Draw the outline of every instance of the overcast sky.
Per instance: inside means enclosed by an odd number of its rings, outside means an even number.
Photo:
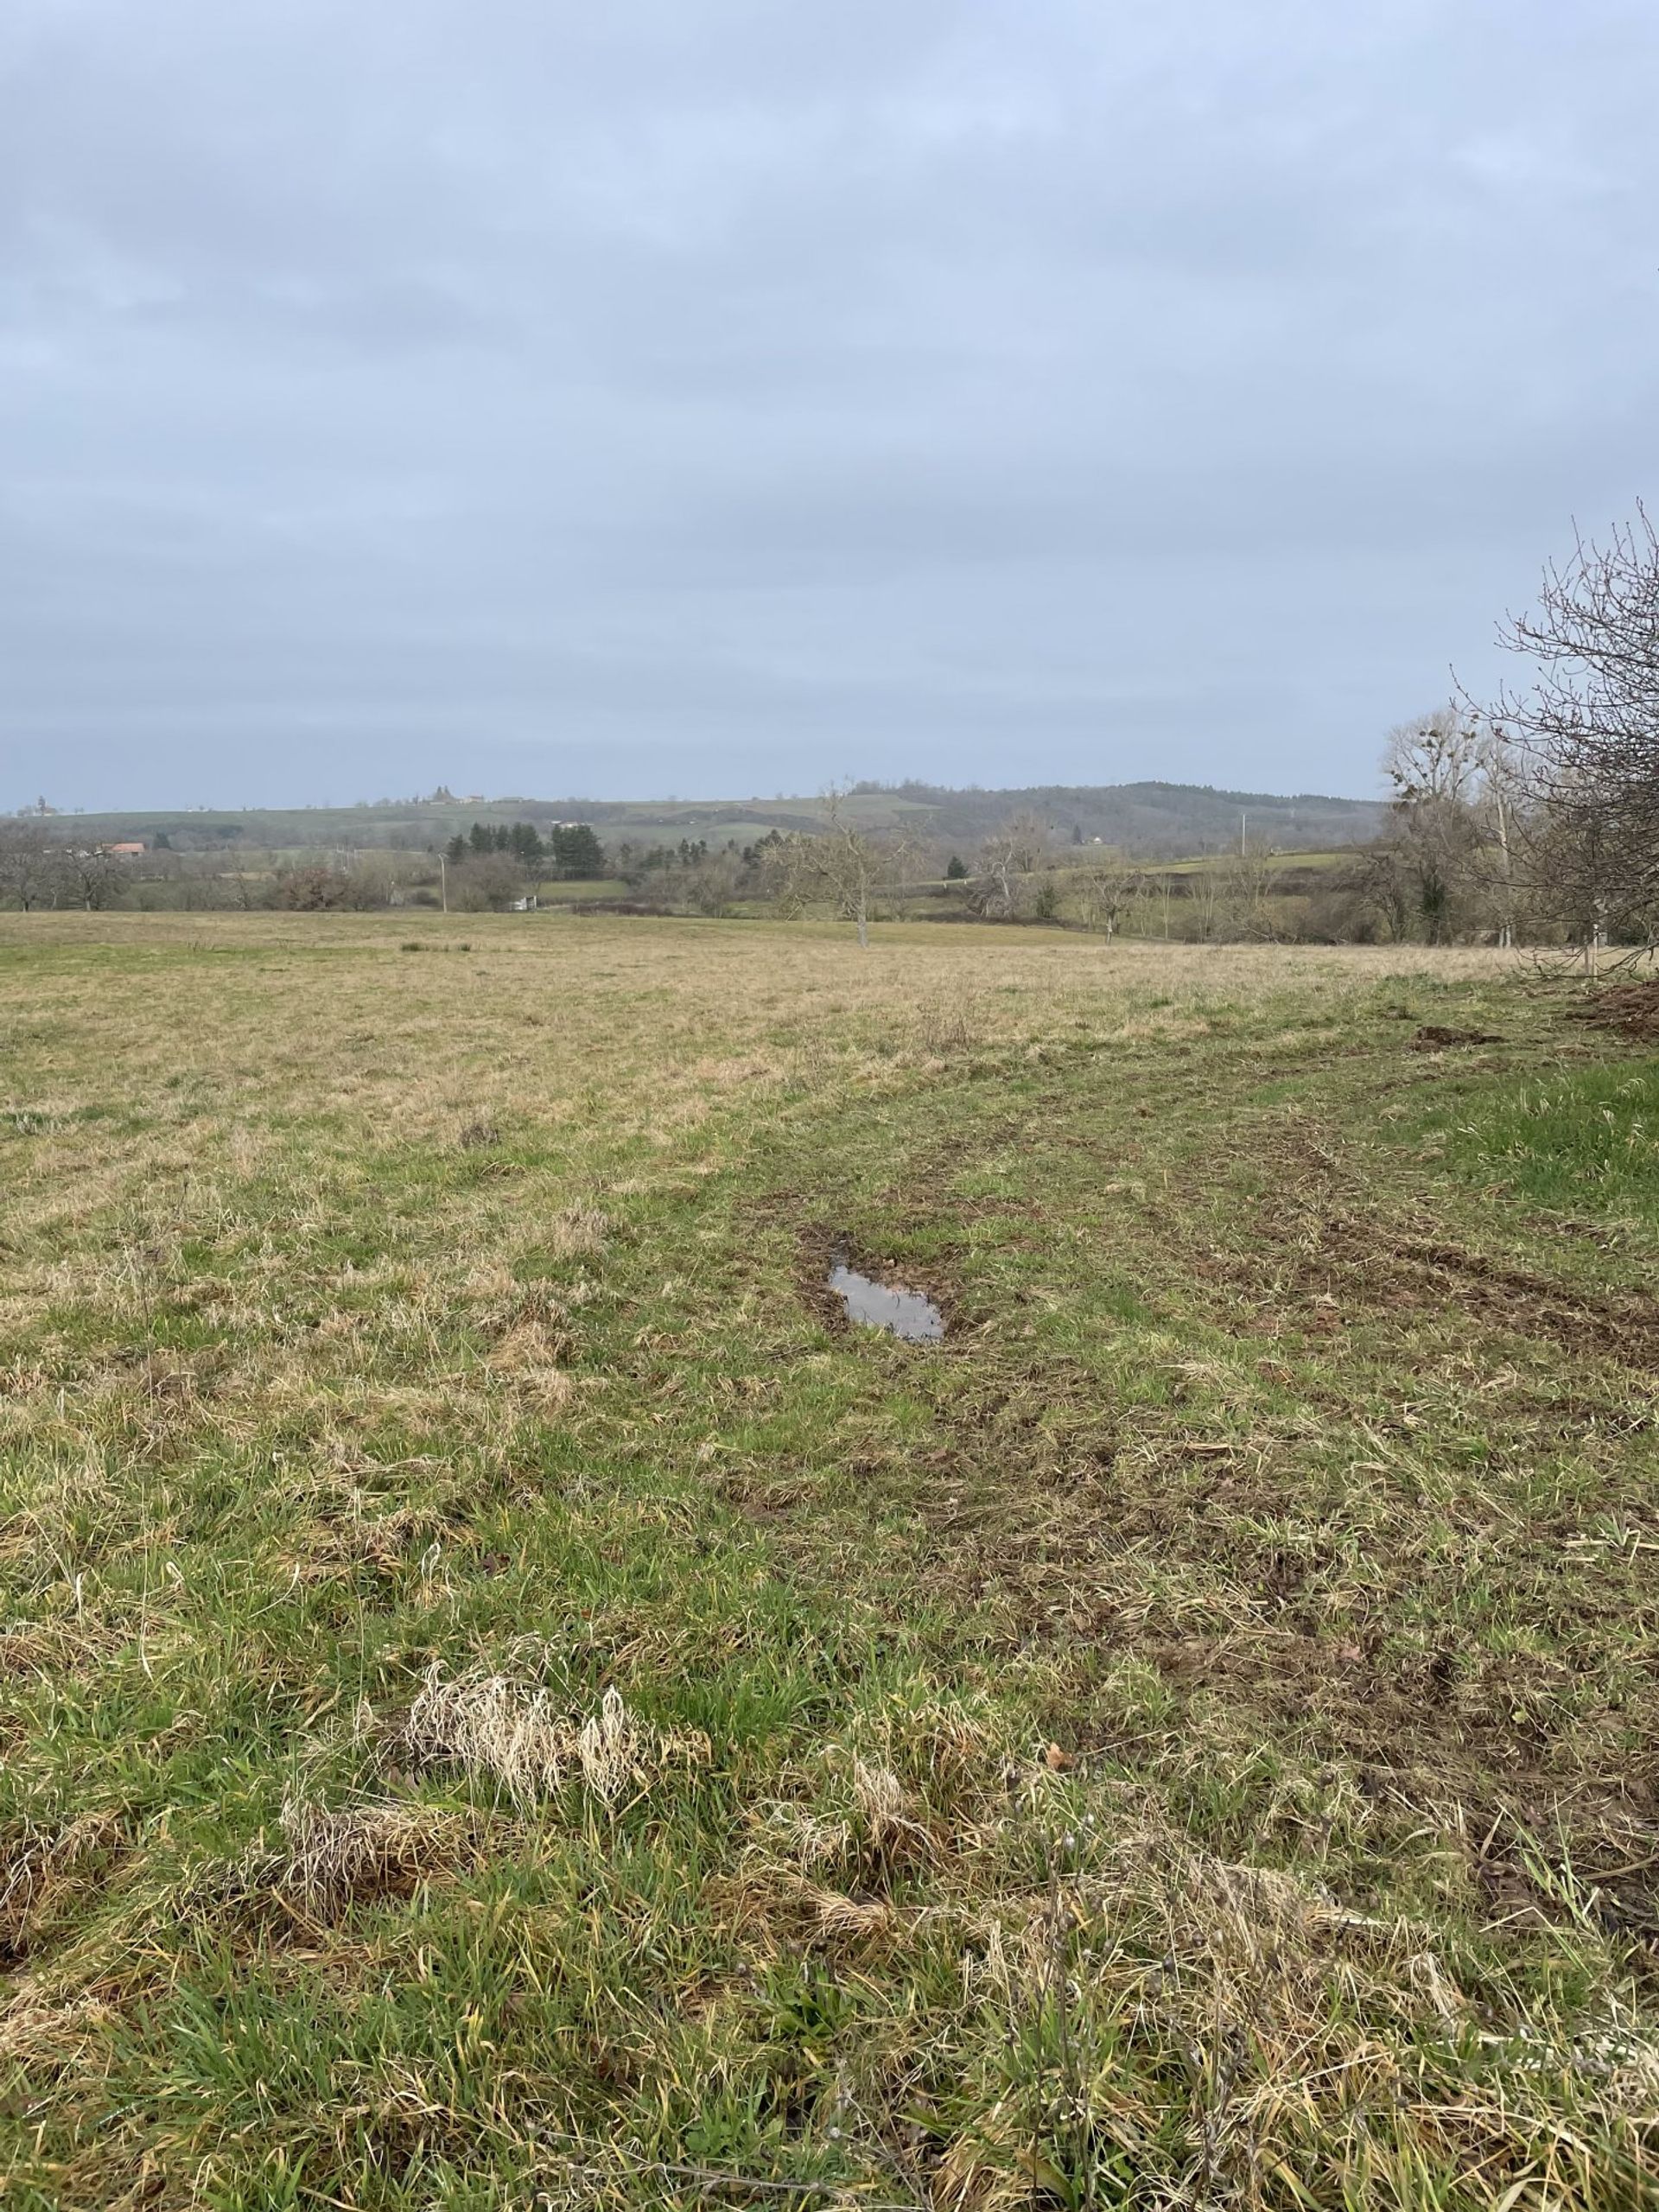
[[[1493,620],[1530,596],[1543,557],[1659,488],[1659,8],[1630,0],[3,0],[0,7],[0,805],[338,802],[428,788],[590,797],[812,790],[843,775],[1006,784],[1161,778],[1366,793],[1385,727],[1494,670]]]

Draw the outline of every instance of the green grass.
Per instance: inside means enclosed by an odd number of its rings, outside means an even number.
[[[9,2196],[28,2207],[906,2205],[1605,2206],[1648,2202],[1654,2106],[1652,1212],[1629,1170],[1532,1188],[1513,1157],[1599,1157],[1585,1118],[1642,1119],[1650,1065],[1561,1020],[1569,996],[1487,956],[1169,950],[990,931],[880,928],[864,957],[844,930],[401,914],[394,917],[12,918],[0,925],[5,1277],[0,1282],[0,2043]],[[841,1329],[821,1271],[837,1238],[940,1298],[951,1333],[930,1349]],[[1414,1052],[1423,1020],[1502,1033],[1500,1046]],[[1560,1209],[1618,1233],[1563,1237]]]
[[[1531,1081],[1494,1084],[1459,1102],[1455,1119],[1443,1118],[1446,1155],[1466,1175],[1485,1179],[1502,1191],[1540,1206],[1632,1220],[1650,1233],[1659,1229],[1659,1066],[1646,1058],[1635,1063],[1540,1071]]]
[[[556,906],[595,899],[622,899],[629,897],[629,886],[620,879],[607,879],[580,881],[556,878],[538,885],[537,895],[543,906]]]

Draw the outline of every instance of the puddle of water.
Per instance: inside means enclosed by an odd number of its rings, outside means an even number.
[[[827,1281],[842,1300],[849,1320],[880,1328],[907,1342],[933,1342],[944,1338],[945,1325],[940,1308],[922,1294],[884,1285],[851,1268],[838,1258],[830,1268]]]

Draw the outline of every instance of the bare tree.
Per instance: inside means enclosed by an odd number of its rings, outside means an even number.
[[[769,869],[775,898],[785,911],[798,912],[815,899],[829,898],[838,917],[854,921],[860,947],[868,950],[869,925],[880,887],[891,874],[904,874],[900,840],[875,838],[861,829],[846,810],[843,794],[833,789],[824,795],[824,826],[819,833],[792,837],[773,849]]]
[[[1478,880],[1479,828],[1475,810],[1480,790],[1484,735],[1478,724],[1452,702],[1396,727],[1387,741],[1382,766],[1394,792],[1389,842],[1415,906],[1424,935],[1432,944],[1450,942],[1462,920],[1459,903]]]
[[[918,886],[925,873],[936,873],[938,861],[930,864],[921,836],[906,832],[887,842],[882,849],[887,864],[883,886],[884,897],[893,918],[903,919],[910,917]]]
[[[101,910],[108,905],[117,888],[119,863],[106,849],[98,846],[67,848],[53,855],[67,894],[90,912]]]
[[[1100,932],[1109,942],[1122,925],[1135,896],[1138,880],[1122,856],[1109,848],[1101,848],[1072,872],[1085,928]]]
[[[390,851],[365,850],[358,854],[349,871],[359,893],[365,908],[387,906],[400,903],[407,864],[399,854]]]
[[[244,862],[219,887],[216,873],[204,883],[200,872],[187,874],[186,906],[218,904],[220,897],[232,908],[250,911],[270,903],[275,872],[257,872],[245,864],[246,855],[238,855]]]
[[[745,888],[746,873],[741,855],[734,850],[728,849],[706,855],[683,872],[683,894],[688,903],[699,913],[713,918],[728,915]]]
[[[1224,905],[1224,887],[1220,867],[1205,859],[1185,874],[1185,893],[1196,918],[1197,934],[1201,942],[1217,942],[1221,935]]]
[[[1651,918],[1620,895],[1624,861],[1622,836],[1606,813],[1596,804],[1555,804],[1535,810],[1526,823],[1525,858],[1529,893],[1554,931],[1581,949],[1586,970],[1593,976],[1615,927],[1651,942]]]
[[[1534,664],[1530,685],[1503,691],[1491,714],[1525,762],[1533,797],[1543,812],[1539,836],[1556,872],[1538,886],[1565,918],[1570,908],[1595,933],[1612,919],[1652,941],[1659,918],[1659,533],[1638,502],[1635,521],[1618,526],[1604,544],[1576,536],[1572,556],[1546,568],[1536,608],[1501,626],[1499,643]],[[1583,873],[1563,878],[1559,872],[1569,860]]]
[[[531,875],[522,858],[508,851],[493,851],[471,859],[450,871],[451,901],[461,912],[504,911],[525,896],[532,887]],[[349,898],[340,903],[355,903]],[[341,879],[350,887],[350,878]]]
[[[44,830],[35,823],[24,820],[0,821],[0,894],[16,899],[26,912],[52,899],[57,887],[57,860],[48,846]]]
[[[1041,869],[1049,850],[1048,827],[1032,813],[1019,813],[1002,823],[982,842],[980,850],[980,895],[977,902],[983,912],[1012,916],[1024,893],[1024,881]]]
[[[1501,732],[1488,726],[1482,735],[1479,760],[1479,788],[1474,808],[1479,835],[1479,858],[1497,944],[1507,950],[1516,943],[1522,883],[1518,862],[1524,856],[1529,826],[1523,772],[1513,748]]]
[[[1396,849],[1383,842],[1362,849],[1351,866],[1343,872],[1342,887],[1350,893],[1361,933],[1369,938],[1373,933],[1385,942],[1403,942],[1410,936],[1414,902],[1408,881]]]
[[[1483,734],[1475,720],[1462,714],[1456,702],[1449,702],[1395,727],[1386,740],[1383,766],[1398,803],[1459,806],[1471,804],[1479,777]]]
[[[1240,850],[1227,860],[1224,876],[1224,894],[1231,911],[1233,933],[1243,939],[1257,942],[1275,942],[1282,933],[1272,904],[1281,891],[1282,868],[1278,858],[1265,847],[1242,843]]]

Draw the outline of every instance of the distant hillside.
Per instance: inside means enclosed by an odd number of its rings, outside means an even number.
[[[1284,796],[1149,781],[1116,785],[957,790],[910,782],[893,786],[859,785],[842,804],[870,830],[905,827],[938,844],[970,852],[994,827],[1014,813],[1033,813],[1047,823],[1059,844],[1097,838],[1151,859],[1190,855],[1236,844],[1243,817],[1251,843],[1307,851],[1362,842],[1377,832],[1383,803],[1307,794]],[[118,811],[48,817],[88,842],[166,838],[175,849],[315,849],[376,847],[419,850],[442,843],[474,822],[582,821],[592,823],[607,843],[748,841],[769,829],[808,830],[822,820],[822,802],[811,796],[710,801],[602,801],[575,798],[421,799],[349,807],[285,810]]]

